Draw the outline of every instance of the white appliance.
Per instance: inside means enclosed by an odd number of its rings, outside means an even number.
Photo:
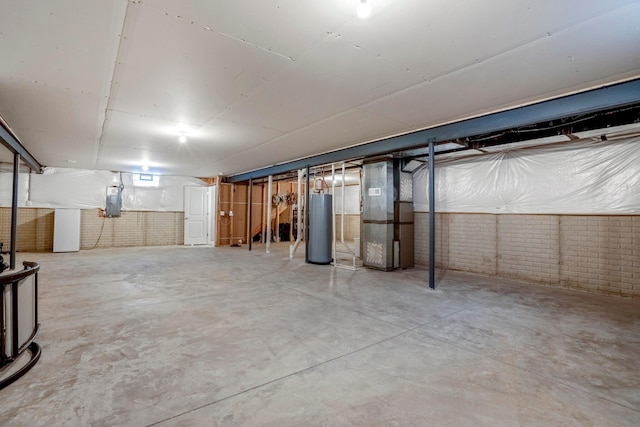
[[[54,231],[53,252],[76,252],[80,250],[80,223],[81,213],[79,209],[56,208],[54,216]]]

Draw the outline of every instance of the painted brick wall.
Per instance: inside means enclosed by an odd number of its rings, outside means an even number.
[[[162,212],[140,211],[128,212],[117,218],[106,218],[101,215],[101,210],[83,210],[81,222],[81,249],[140,246],[181,245],[184,241],[184,212]]]
[[[448,223],[449,257],[449,268],[453,269],[492,275],[496,273],[496,242],[497,238],[496,227],[496,216],[489,214],[475,214],[466,216],[448,215],[448,220],[442,223]]]
[[[436,264],[438,268],[466,271],[519,279],[527,281],[574,288],[595,292],[640,298],[640,216],[591,216],[545,215],[436,214]],[[415,213],[416,230],[415,237],[416,264],[428,264],[428,213]]]
[[[184,230],[184,214],[180,212],[128,212],[119,218],[106,218],[102,217],[99,209],[81,210],[81,249],[105,248],[112,247],[174,245],[183,244]],[[17,250],[21,252],[49,252],[53,250],[54,219],[54,210],[41,208],[18,208],[18,235]],[[0,208],[0,241],[5,244],[5,251],[10,247],[11,208]]]
[[[45,251],[52,251],[53,247],[53,230],[54,218],[53,209],[35,208],[19,208],[18,214],[17,234],[18,238],[16,250],[24,252]],[[9,250],[10,245],[11,208],[0,208],[0,242],[4,242],[4,250]]]
[[[561,221],[561,238],[563,243],[561,248],[560,265],[562,285],[572,287],[585,288],[607,293],[628,295],[640,297],[640,216],[618,216],[602,217],[562,216]]]
[[[427,265],[429,258],[429,249],[428,245],[429,237],[429,233],[428,214],[415,212],[414,217],[414,260],[417,265]],[[445,269],[449,268],[449,226],[448,228],[449,216],[446,214],[437,214],[435,227],[436,231],[436,264],[437,268]]]
[[[114,227],[115,221],[121,218],[106,218],[101,215],[101,211],[97,209],[91,210],[81,210],[81,249],[108,248],[114,247]]]
[[[559,268],[560,250],[559,221],[559,216],[537,215],[495,215],[497,223],[497,272],[499,276],[546,283],[558,283],[560,275]]]

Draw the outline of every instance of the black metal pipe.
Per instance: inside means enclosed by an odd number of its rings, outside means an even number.
[[[11,234],[10,241],[11,239],[10,248],[10,269],[15,270],[16,261],[17,239],[18,193],[20,158],[20,154],[16,151],[14,154],[13,179],[12,208],[11,213]]]
[[[309,216],[310,190],[310,167],[308,164],[306,167],[306,179],[305,200],[303,208],[304,216],[304,229],[305,251],[305,263],[309,263],[309,221],[308,214]],[[298,211],[298,215],[302,214]]]
[[[429,286],[431,289],[435,289],[435,249],[436,245],[435,226],[435,140],[431,139],[429,142]]]
[[[247,220],[248,250],[251,251],[252,249],[252,239],[253,239],[251,226],[252,222],[252,205],[253,183],[253,179],[250,179],[248,186],[248,195],[247,199],[248,201],[247,216]]]

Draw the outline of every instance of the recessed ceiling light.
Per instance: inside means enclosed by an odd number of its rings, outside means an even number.
[[[181,143],[185,143],[187,142],[187,138],[184,134],[179,136],[178,141]]]
[[[371,7],[368,1],[366,0],[361,0],[359,5],[358,6],[357,10],[357,14],[361,19],[365,19],[366,18],[370,15],[371,11]]]

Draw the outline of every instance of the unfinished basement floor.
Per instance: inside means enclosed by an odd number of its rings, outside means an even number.
[[[302,252],[289,261],[287,245],[274,245],[269,255],[259,248],[159,247],[95,250],[66,254],[19,254],[25,259],[40,262],[40,334],[36,340],[43,348],[41,360],[27,375],[0,392],[0,425],[5,426],[350,426],[590,426],[640,426],[640,302],[449,271],[440,273],[436,292],[425,288],[427,273],[424,269],[384,272],[362,269],[357,272],[304,263]]]

